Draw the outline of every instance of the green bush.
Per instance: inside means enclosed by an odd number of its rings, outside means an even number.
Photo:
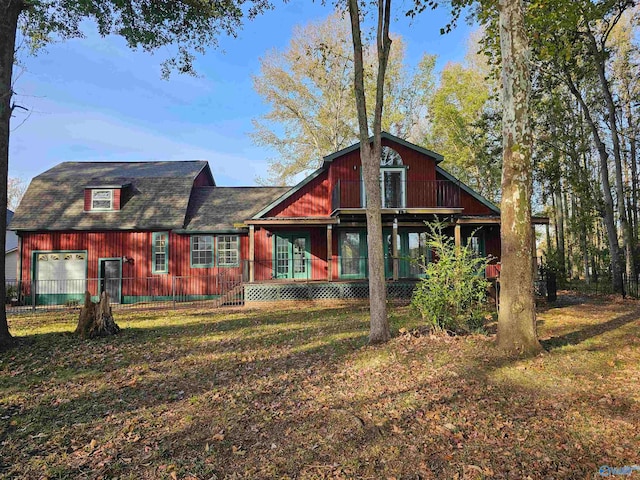
[[[425,273],[425,278],[421,279],[415,288],[411,302],[412,307],[416,310],[434,331],[466,332],[480,330],[483,325],[483,316],[487,290],[489,283],[484,276],[485,268],[490,258],[476,256],[469,244],[456,248],[453,239],[443,233],[443,223],[428,224],[429,229],[427,246],[432,250],[435,261],[426,263],[424,258],[417,262]]]
[[[8,305],[11,303],[14,298],[17,298],[17,293],[18,293],[16,285],[8,284],[6,284],[5,291],[5,304]]]

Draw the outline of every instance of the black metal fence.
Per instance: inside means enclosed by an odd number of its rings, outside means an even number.
[[[558,280],[558,288],[575,291],[580,293],[596,295],[606,295],[615,293],[611,277],[601,276],[592,278],[588,281],[581,279],[574,279],[566,281]],[[640,298],[640,274],[635,278],[630,278],[624,275],[623,280],[624,295],[633,298]]]
[[[150,277],[98,279],[50,280],[39,280],[31,282],[7,282],[5,303],[8,313],[14,313],[41,310],[79,309],[84,302],[85,292],[90,292],[93,301],[97,301],[101,292],[106,291],[109,295],[112,307],[116,309],[162,307],[160,308],[175,308],[187,306],[215,308],[223,306],[239,306],[244,304],[244,293],[242,272],[237,271],[208,276],[174,276],[166,275]]]

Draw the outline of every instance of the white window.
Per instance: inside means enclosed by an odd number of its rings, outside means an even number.
[[[217,265],[220,267],[228,267],[239,266],[239,237],[235,235],[222,235],[217,237]]]
[[[164,232],[155,232],[152,237],[152,273],[168,273],[168,249],[169,245],[168,240],[168,233]]]
[[[93,189],[91,195],[91,210],[113,210],[113,190],[105,189]]]
[[[191,237],[191,267],[213,267],[213,237],[205,235],[195,235]]]

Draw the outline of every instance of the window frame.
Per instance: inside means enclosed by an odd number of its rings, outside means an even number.
[[[215,241],[213,235],[199,234],[194,235],[190,235],[190,268],[211,268],[215,266],[216,255],[215,248]],[[209,238],[210,240],[211,261],[208,263],[194,263],[194,252],[206,252],[210,250],[194,250],[194,245],[196,237]]]
[[[91,211],[114,211],[114,189],[108,189],[104,188],[102,189],[91,189]],[[102,207],[95,207],[94,204],[95,200],[94,195],[100,192],[108,192],[110,197],[109,200],[110,205],[108,208]],[[105,201],[107,200],[101,199],[96,200],[99,201]]]
[[[222,234],[215,236],[215,255],[214,259],[215,265],[219,268],[234,268],[240,266],[241,254],[241,245],[240,236],[236,234]],[[220,245],[221,239],[225,237],[231,237],[235,238],[236,247],[235,248],[236,255],[236,259],[235,263],[220,263],[220,256],[221,250]],[[221,251],[232,251],[234,250],[229,249],[225,249]]]
[[[151,251],[151,266],[152,274],[165,274],[169,273],[169,232],[153,232],[152,236]],[[156,238],[161,235],[165,235],[166,237],[164,248],[164,252],[156,252]],[[162,253],[165,257],[165,269],[156,269],[156,255],[158,255]]]

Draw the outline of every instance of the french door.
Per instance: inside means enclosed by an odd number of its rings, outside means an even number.
[[[308,234],[285,234],[279,233],[274,236],[274,277],[282,279],[306,279],[311,277],[310,252],[310,242]]]
[[[405,208],[405,168],[381,168],[381,186],[382,208]]]

